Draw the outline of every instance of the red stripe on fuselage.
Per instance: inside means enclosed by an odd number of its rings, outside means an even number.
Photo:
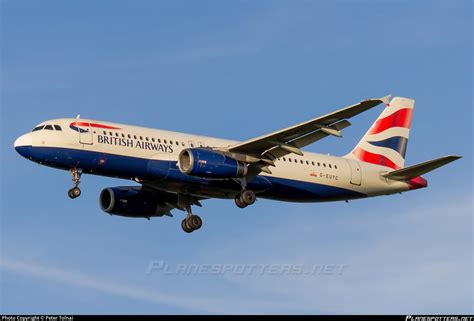
[[[409,128],[412,116],[413,109],[409,108],[404,108],[406,109],[401,109],[394,113],[384,118],[377,120],[371,129],[369,134],[376,134],[384,131],[389,128],[398,127]]]
[[[361,161],[378,165],[389,167],[393,169],[399,169],[401,168],[389,159],[386,157],[382,155],[376,154],[366,151],[359,147],[352,153],[357,157],[361,160]]]
[[[108,129],[120,130],[121,128],[111,126],[100,124],[84,122],[73,122],[69,125],[72,126],[82,126],[95,128]]]

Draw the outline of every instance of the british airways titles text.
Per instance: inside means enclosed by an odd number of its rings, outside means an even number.
[[[119,137],[115,137],[99,135],[97,137],[99,144],[106,144],[126,147],[133,148],[137,148],[147,150],[160,152],[165,153],[173,153],[173,146],[168,144],[158,143],[131,139]]]

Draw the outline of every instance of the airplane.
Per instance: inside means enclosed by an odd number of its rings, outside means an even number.
[[[281,130],[242,142],[80,118],[67,118],[48,120],[34,127],[32,131],[17,138],[13,146],[22,157],[42,165],[70,171],[74,185],[67,193],[72,200],[82,195],[79,186],[82,173],[132,180],[140,185],[108,187],[101,191],[99,201],[101,209],[111,215],[140,218],[172,216],[171,210],[178,209],[187,213],[181,224],[183,232],[190,233],[201,228],[203,220],[192,211],[192,206],[202,206],[201,201],[212,198],[233,199],[239,208],[244,208],[255,203],[257,198],[291,202],[310,202],[343,201],[405,192],[427,187],[427,181],[422,175],[462,157],[450,155],[406,167],[404,163],[414,105],[414,99],[387,96],[382,98],[368,99],[336,111]],[[341,137],[343,129],[351,125],[349,119],[381,104],[385,105],[383,111],[352,151],[341,157],[305,152],[301,149],[328,136]]]

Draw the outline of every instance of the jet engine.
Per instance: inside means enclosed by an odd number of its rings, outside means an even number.
[[[162,216],[168,213],[170,209],[162,199],[161,201],[150,191],[142,190],[141,187],[110,187],[102,190],[99,199],[101,209],[110,214],[129,217],[145,217]]]
[[[222,153],[203,148],[183,149],[179,155],[179,168],[182,173],[192,176],[214,179],[223,179],[244,177],[247,173],[247,168],[246,164],[230,157]]]

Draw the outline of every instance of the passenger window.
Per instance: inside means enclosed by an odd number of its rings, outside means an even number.
[[[323,167],[326,167],[326,165],[327,164],[323,163]]]
[[[184,148],[185,144],[185,143],[183,142],[181,143]]]
[[[125,134],[121,133],[123,134],[121,134],[122,138],[125,138]]]
[[[54,125],[54,129],[58,131],[61,131],[62,130],[61,126],[57,125]]]
[[[137,137],[137,136],[135,135],[133,136],[136,141]]]
[[[145,137],[146,141],[149,141],[149,138],[147,137]]]
[[[288,161],[291,162],[292,162],[291,158],[289,158]]]
[[[103,131],[103,134],[106,135],[107,135],[106,131]]]
[[[329,168],[332,168],[332,165],[330,164],[328,164]]]
[[[320,164],[320,162],[317,162],[318,167],[322,166]]]
[[[314,161],[313,160],[312,162],[311,162],[314,167],[315,165]]]
[[[303,160],[300,160],[300,163],[303,164],[304,164]]]
[[[306,161],[306,164],[309,165],[309,161]]]
[[[143,137],[141,136],[139,136],[140,140],[143,140]]]
[[[165,145],[166,143],[167,145],[167,140],[166,139],[163,141]]]
[[[179,146],[179,142],[177,141],[176,140],[176,145]]]
[[[157,138],[159,139],[157,139],[158,143],[161,143],[161,139]]]
[[[126,136],[130,139],[131,139],[131,135],[129,134]]]
[[[53,129],[52,125],[47,125],[43,128],[46,130],[53,130]]]
[[[287,158],[283,157],[283,161],[286,161],[286,159]]]
[[[334,165],[334,168],[337,169],[337,165]]]
[[[43,129],[44,127],[44,125],[40,126],[38,126],[33,129],[32,132],[38,131]]]
[[[119,137],[119,135],[116,131],[115,136],[118,137]]]

